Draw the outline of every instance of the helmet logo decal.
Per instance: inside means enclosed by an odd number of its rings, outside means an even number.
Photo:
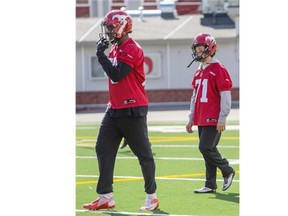
[[[205,41],[207,41],[210,45],[213,41],[214,43],[214,38],[213,37],[209,35],[210,36],[206,36]]]
[[[113,14],[112,20],[114,20],[116,18],[120,21],[126,20],[124,19],[128,16],[124,15],[116,14],[114,16]]]
[[[126,17],[127,19],[127,16],[118,14],[114,14],[116,15],[113,15],[112,19],[113,21],[116,17],[121,25],[118,31],[119,34],[123,34],[122,33],[127,24]]]

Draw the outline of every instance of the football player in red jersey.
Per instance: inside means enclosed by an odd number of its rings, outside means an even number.
[[[99,197],[90,203],[83,205],[83,208],[90,210],[111,209],[115,208],[115,202],[113,196],[113,175],[115,162],[120,143],[123,138],[127,141],[130,148],[137,157],[139,161],[145,184],[146,199],[140,210],[156,210],[159,206],[159,202],[156,193],[155,168],[155,164],[148,136],[147,122],[148,102],[148,98],[145,89],[144,56],[143,50],[137,42],[130,38],[128,34],[132,32],[132,19],[125,11],[119,10],[112,10],[106,14],[101,25],[102,32],[100,40],[97,43],[97,50],[96,54],[99,62],[108,77],[109,95],[109,100],[105,114],[100,126],[95,148],[97,156],[99,172],[99,177],[96,189]],[[104,52],[108,47],[112,43],[108,57]]]
[[[232,183],[235,173],[234,169],[230,166],[228,160],[222,157],[217,147],[221,134],[225,130],[226,124],[226,118],[230,112],[231,106],[231,95],[232,81],[228,72],[224,65],[215,58],[217,46],[215,38],[209,34],[205,33],[200,33],[193,39],[192,46],[192,51],[193,61],[198,61],[200,64],[194,75],[192,82],[193,94],[191,98],[190,113],[188,122],[186,126],[186,130],[189,134],[193,132],[192,127],[194,125],[198,126],[199,145],[199,149],[202,154],[205,161],[206,173],[206,179],[204,187],[194,190],[195,193],[206,193],[215,192],[217,188],[216,177],[217,167],[221,170],[224,181],[222,189],[224,191],[228,189]]]

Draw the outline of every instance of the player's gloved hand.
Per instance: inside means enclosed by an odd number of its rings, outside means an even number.
[[[106,38],[101,38],[97,43],[96,45],[98,53],[99,52],[103,52],[108,48],[109,44],[109,43]]]

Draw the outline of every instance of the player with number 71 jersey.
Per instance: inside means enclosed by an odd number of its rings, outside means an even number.
[[[219,118],[221,101],[220,98],[220,92],[225,91],[231,91],[232,86],[233,84],[229,74],[226,69],[217,59],[213,59],[207,64],[200,63],[199,67],[196,71],[193,78],[192,82],[193,94],[192,98],[191,103],[194,103],[194,107],[193,124],[200,126],[206,126],[210,125],[216,126]],[[232,104],[228,104],[225,106],[229,106]]]
[[[216,192],[217,186],[217,167],[221,171],[223,179],[223,185],[222,190],[225,191],[231,186],[236,171],[229,165],[229,161],[222,157],[217,147],[221,137],[221,133],[226,129],[226,120],[231,108],[231,94],[232,82],[229,74],[225,67],[214,57],[216,53],[217,45],[215,38],[209,34],[205,33],[201,33],[194,37],[191,48],[193,60],[187,67],[191,65],[195,61],[200,62],[199,66],[194,75],[192,82],[193,94],[191,98],[190,112],[188,122],[186,125],[186,129],[187,133],[193,133],[193,125],[198,126],[199,147],[198,147],[205,161],[206,172],[206,179],[204,187],[194,190],[194,193],[211,193]]]

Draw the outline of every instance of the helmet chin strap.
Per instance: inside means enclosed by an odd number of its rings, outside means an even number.
[[[199,56],[197,56],[194,58],[193,59],[187,67],[188,68],[191,66],[194,61],[201,61],[201,60],[206,58],[209,56],[207,56],[204,58],[203,55],[205,52],[206,51],[202,52],[203,53]]]
[[[187,67],[188,68],[191,66],[194,61],[197,61],[196,58],[194,58]]]

